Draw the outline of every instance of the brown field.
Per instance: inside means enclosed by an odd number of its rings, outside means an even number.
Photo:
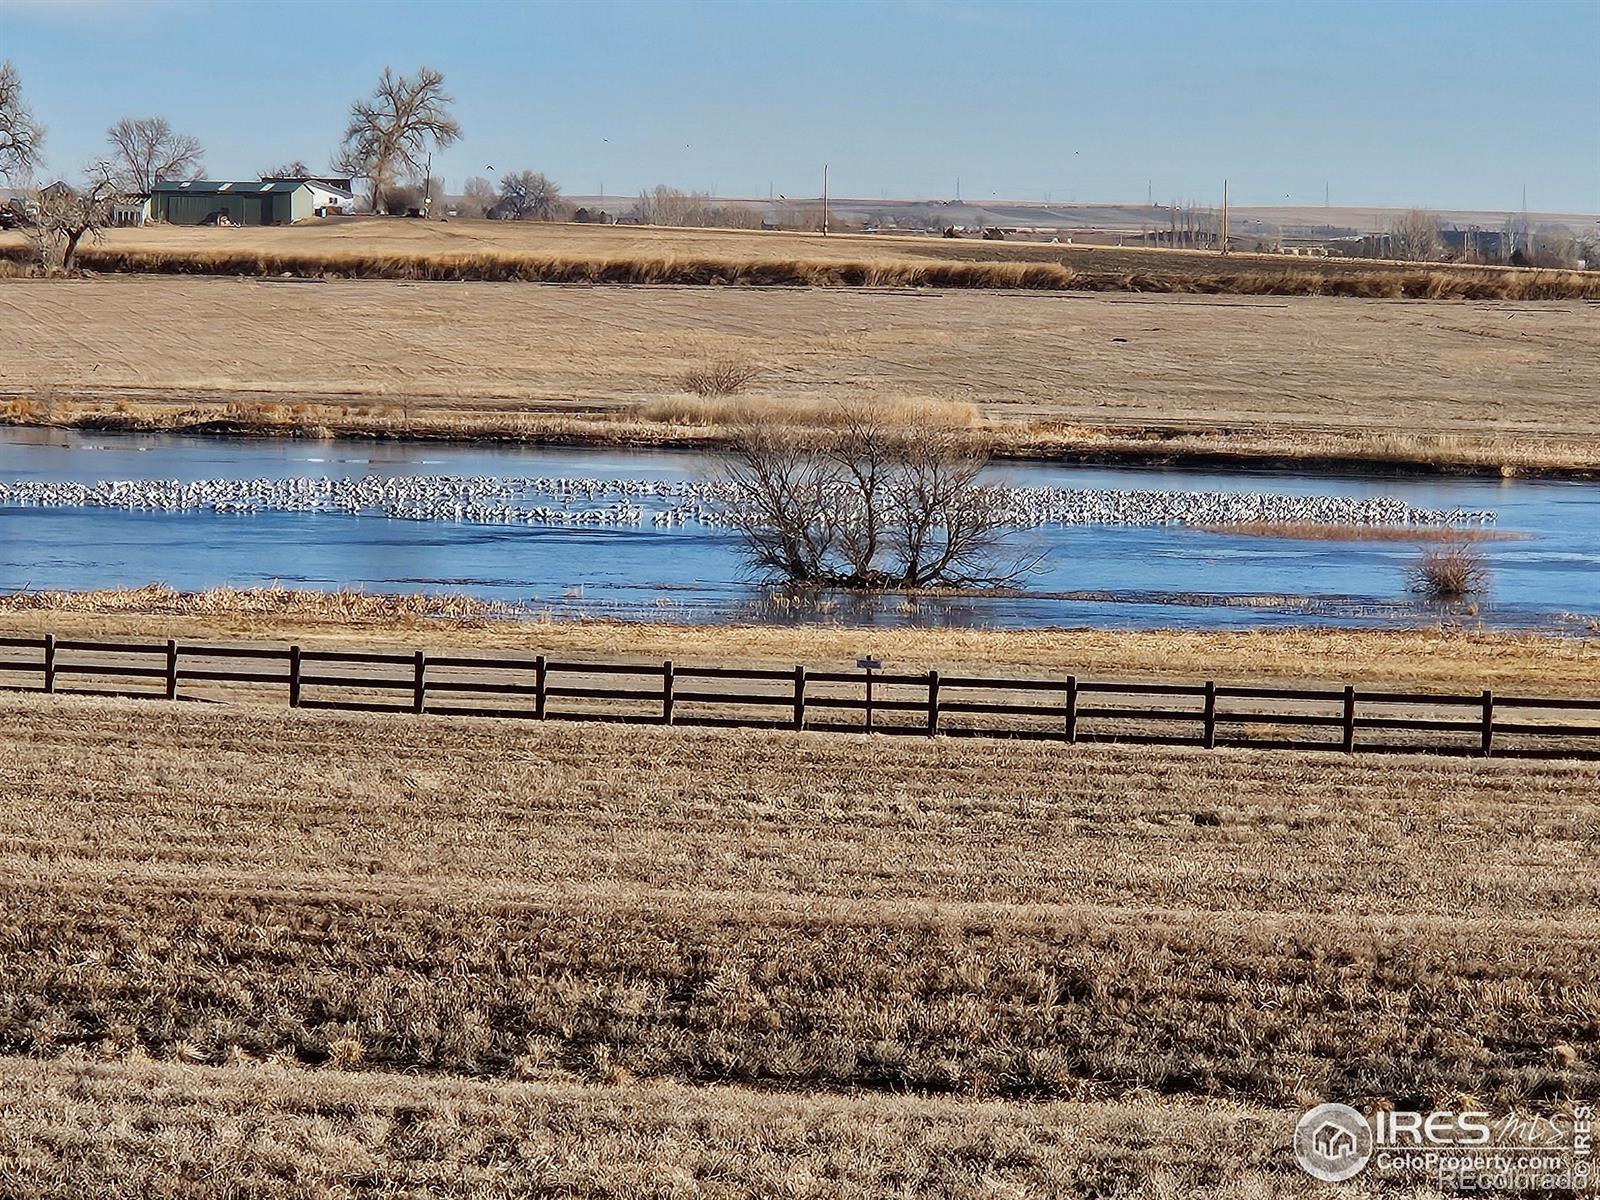
[[[1600,1085],[1595,883],[1589,859],[1600,822],[1600,767],[1409,758],[1334,761],[1291,754],[887,741],[843,737],[321,716],[256,709],[32,697],[0,700],[0,955],[8,966],[0,1048],[43,1063],[6,1062],[0,1097],[32,1097],[1,1135],[30,1180],[100,1179],[132,1195],[145,1152],[190,1178],[249,1177],[293,1195],[295,1181],[374,1192],[389,1180],[498,1167],[507,1190],[547,1167],[579,1195],[599,1194],[634,1167],[648,1177],[680,1146],[715,1178],[720,1131],[760,1152],[715,1186],[738,1192],[741,1169],[793,1177],[789,1194],[870,1194],[915,1172],[927,1195],[1061,1192],[1195,1195],[1299,1188],[1281,1140],[1290,1112],[1313,1098],[1549,1106]],[[1205,1123],[1264,1120],[1214,1164],[1175,1149],[1202,1104]],[[620,1164],[602,1149],[642,1139],[651,1145]],[[472,1114],[504,1105],[505,1115],[480,1128]],[[102,1136],[120,1115],[132,1132]],[[1061,1125],[1089,1139],[1064,1146]]]
[[[1137,247],[1074,246],[929,237],[678,228],[358,218],[309,222],[293,227],[217,228],[160,226],[113,230],[83,253],[84,266],[98,270],[241,274],[337,274],[374,278],[463,279],[568,282],[1007,287],[1084,290],[1497,299],[1600,297],[1600,274],[1444,264],[1402,264],[1377,260],[1327,259]],[[14,260],[27,254],[23,236],[0,237],[0,255]]]
[[[0,322],[9,342],[0,369],[0,420],[126,428],[250,429],[315,435],[335,432],[647,443],[706,443],[748,418],[814,424],[841,402],[987,422],[1007,453],[1209,461],[1401,462],[1494,469],[1600,469],[1600,343],[1585,303],[1378,302],[1309,297],[1256,300],[856,289],[581,288],[520,285],[104,277],[80,281],[0,280]],[[759,371],[743,395],[717,402],[688,394],[688,373],[719,356],[749,362]]]
[[[1317,1184],[1285,1173],[1288,1122],[1282,1114],[1236,1104],[1158,1100],[1016,1104],[956,1098],[801,1096],[653,1081],[628,1085],[494,1082],[258,1067],[242,1070],[145,1061],[102,1063],[0,1059],[0,1106],[28,1114],[0,1128],[0,1179],[13,1194],[76,1200],[81,1196],[244,1195],[270,1200],[339,1200],[362,1195],[467,1195],[484,1200],[521,1200],[538,1188],[576,1200],[641,1196],[737,1200],[754,1195],[792,1200],[877,1200],[889,1194],[961,1198],[1087,1196],[1213,1197],[1319,1196]],[[1350,1200],[1384,1194],[1355,1182],[1340,1190]],[[86,1136],[109,1125],[121,1131],[115,1140]],[[1439,1194],[1426,1189],[1408,1194],[1426,1200]]]

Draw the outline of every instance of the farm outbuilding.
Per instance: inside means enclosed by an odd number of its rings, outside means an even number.
[[[225,215],[227,223],[242,225],[286,224],[314,216],[319,207],[326,207],[326,190],[303,180],[253,181],[199,181],[161,181],[155,184],[151,199],[151,219],[181,225],[215,223]]]

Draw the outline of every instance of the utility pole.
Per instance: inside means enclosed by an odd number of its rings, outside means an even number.
[[[1229,205],[1229,197],[1228,182],[1225,178],[1224,186],[1221,228],[1221,254],[1226,255],[1228,251]]]
[[[828,166],[825,162],[823,169],[822,219],[821,224],[821,232],[824,237],[828,235]]]

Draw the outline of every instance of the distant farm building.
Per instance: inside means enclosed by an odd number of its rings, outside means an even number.
[[[149,217],[151,205],[151,196],[142,194],[115,197],[110,204],[109,223],[114,226],[123,227],[139,227],[144,225]]]
[[[312,180],[222,181],[197,180],[156,182],[151,196],[150,219],[181,225],[220,224],[243,225],[287,224],[315,216],[351,210],[354,202],[351,194]]]

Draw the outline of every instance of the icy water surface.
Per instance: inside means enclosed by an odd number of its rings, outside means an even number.
[[[229,584],[403,592],[458,591],[525,604],[531,611],[696,621],[820,619],[880,623],[1237,627],[1279,624],[1391,624],[1431,618],[1405,595],[1405,567],[1418,551],[1415,543],[1295,540],[1213,533],[1178,525],[1046,524],[1017,535],[1017,552],[1044,551],[1045,564],[1018,595],[906,601],[898,597],[792,605],[746,579],[732,535],[711,525],[653,520],[674,502],[641,488],[628,502],[642,510],[635,521],[504,524],[311,511],[166,511],[20,506],[0,497],[0,588],[75,589],[132,586],[158,580],[186,590]],[[1600,613],[1600,488],[1586,484],[1516,480],[1358,478],[1005,463],[994,474],[1017,487],[1237,493],[1395,500],[1418,509],[1491,511],[1497,530],[1516,537],[1482,543],[1496,575],[1481,616],[1488,624],[1586,627],[1582,615]],[[366,442],[192,438],[0,429],[0,484],[30,481],[341,479],[465,476],[662,481],[695,479],[716,466],[713,457],[697,454]],[[539,500],[575,511],[612,504],[612,500]]]

